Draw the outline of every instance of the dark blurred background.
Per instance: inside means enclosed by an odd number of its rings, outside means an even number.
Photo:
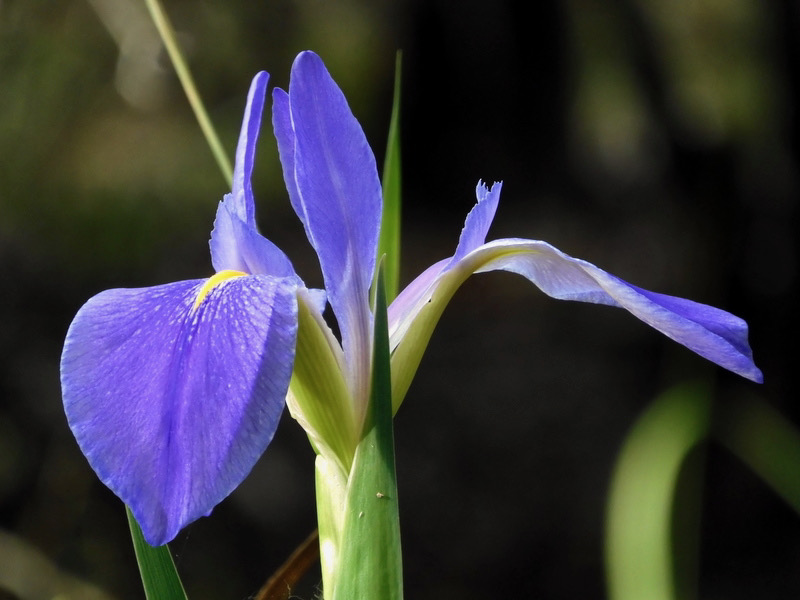
[[[213,120],[232,154],[250,77],[260,68],[270,71],[273,84],[286,87],[292,58],[307,47],[320,53],[360,119],[381,165],[389,116],[395,50],[404,51],[402,129],[404,172],[403,283],[432,262],[452,253],[479,179],[504,181],[502,201],[490,236],[543,239],[643,287],[719,306],[745,318],[766,383],[760,387],[716,368],[616,309],[551,301],[519,277],[495,272],[469,280],[445,313],[395,425],[407,598],[604,598],[603,535],[605,505],[613,464],[627,431],[656,395],[684,381],[702,381],[713,390],[715,414],[744,398],[767,404],[798,425],[795,342],[797,295],[798,98],[800,6],[793,0],[582,0],[529,2],[314,0],[167,0],[166,4]],[[62,413],[58,369],[61,345],[70,320],[85,299],[106,288],[150,285],[211,274],[207,240],[224,184],[140,0],[0,0],[0,584],[23,598],[142,598],[122,504],[95,478],[73,440]],[[191,598],[248,598],[314,526],[313,455],[301,429],[286,415],[276,439],[245,483],[211,515],[186,528],[171,546]],[[698,588],[701,599],[796,598],[800,590],[800,518],[733,455],[712,441],[704,449]],[[262,232],[285,250],[309,285],[321,283],[315,260],[286,198],[270,128],[264,127],[254,183]],[[312,574],[301,596],[310,599],[319,576]]]

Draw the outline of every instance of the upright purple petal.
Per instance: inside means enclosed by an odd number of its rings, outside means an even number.
[[[293,124],[289,94],[279,88],[273,88],[273,128],[277,143],[283,175],[292,206],[302,222],[306,227],[307,218],[302,200],[297,186],[295,170],[295,134]]]
[[[290,276],[294,272],[288,257],[272,243],[258,233],[255,220],[255,210],[251,184],[251,178],[254,166],[256,145],[259,133],[269,75],[265,72],[260,72],[254,77],[249,91],[241,130],[235,157],[232,192],[226,195],[219,205],[210,242],[212,263],[216,271],[235,270],[253,274],[266,274],[278,276]]]
[[[243,221],[249,225],[255,227],[255,214],[251,183],[251,178],[254,166],[256,145],[258,138],[269,75],[263,71],[256,74],[250,85],[241,131],[236,150],[233,177],[231,211]]]
[[[494,218],[498,204],[502,185],[501,181],[494,183],[490,189],[480,180],[476,187],[477,204],[473,208],[468,215],[461,233],[456,251],[452,259],[454,262],[460,260],[467,254],[484,243],[490,226]]]
[[[89,300],[77,314],[69,330],[62,355],[61,372],[63,399],[69,424],[81,448],[101,480],[131,508],[150,545],[168,543],[187,524],[208,513],[242,481],[271,440],[282,411],[292,369],[297,327],[296,278],[231,275],[198,300],[205,280],[186,281],[148,288],[107,290]]]
[[[342,93],[330,76],[320,58],[311,52],[302,52],[293,65],[288,99],[284,92],[274,92],[273,122],[290,199],[319,258],[328,297],[338,321],[355,388],[366,389],[371,321],[368,303],[368,291],[373,275],[381,215],[381,190],[375,160],[362,129],[353,115]]]

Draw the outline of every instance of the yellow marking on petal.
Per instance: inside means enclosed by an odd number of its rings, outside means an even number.
[[[223,270],[216,273],[204,283],[197,294],[194,304],[192,308],[192,312],[196,311],[211,291],[217,286],[231,279],[244,276],[248,274],[243,272],[234,270]]]

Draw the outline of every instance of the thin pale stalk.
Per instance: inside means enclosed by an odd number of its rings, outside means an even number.
[[[163,41],[188,100],[215,159],[228,185],[232,187],[232,167],[203,104],[194,82],[187,64],[180,50],[173,27],[159,0],[145,0],[147,7]]]

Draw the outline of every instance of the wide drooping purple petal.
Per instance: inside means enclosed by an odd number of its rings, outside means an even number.
[[[273,95],[273,122],[290,199],[319,258],[328,296],[342,333],[343,346],[356,390],[366,390],[371,324],[367,295],[374,270],[381,215],[381,189],[374,157],[361,128],[351,111],[344,96],[329,74],[320,58],[312,52],[303,52],[296,59],[292,69],[289,94],[277,89]]]
[[[297,325],[296,278],[233,275],[208,291],[205,280],[186,281],[143,289],[114,289],[96,295],[81,308],[69,329],[62,356],[61,373],[63,399],[69,424],[82,450],[101,480],[130,506],[150,545],[166,544],[188,523],[207,514],[243,480],[272,438],[282,412],[293,363]],[[199,293],[204,299],[197,305]]]
[[[252,274],[264,274],[287,277],[294,273],[291,263],[283,252],[258,232],[255,219],[255,211],[251,180],[268,79],[267,72],[260,72],[254,77],[249,90],[241,131],[236,150],[232,192],[226,195],[218,207],[210,242],[212,263],[216,271],[234,270]]]
[[[522,275],[552,298],[618,306],[625,309],[644,322],[702,356],[731,371],[756,382],[762,381],[762,373],[754,364],[748,341],[748,329],[745,321],[725,311],[685,299],[647,291],[627,283],[586,261],[571,257],[545,242],[525,239],[503,239],[475,245],[476,240],[482,240],[491,220],[485,218],[493,208],[481,209],[489,197],[495,203],[498,197],[493,197],[497,184],[489,192],[479,184],[478,191],[479,202],[467,219],[456,254],[452,258],[439,261],[427,269],[398,296],[389,308],[390,343],[392,350],[393,395],[395,403],[399,403],[407,390],[429,338],[446,305],[463,282],[473,273],[504,270]]]
[[[476,259],[482,262],[481,252],[486,257],[496,254],[497,258],[488,261],[474,272],[482,272],[500,269],[523,275],[549,295],[555,298],[605,304],[624,308],[642,321],[698,354],[735,373],[757,382],[763,381],[761,371],[754,365],[748,341],[748,328],[745,321],[723,310],[685,299],[647,291],[632,285],[583,260],[573,258],[544,242],[508,239],[491,242],[475,251]]]

